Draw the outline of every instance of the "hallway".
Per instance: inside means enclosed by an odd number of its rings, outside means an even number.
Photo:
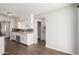
[[[29,46],[18,43],[14,41],[10,41],[9,39],[5,39],[6,45],[5,43],[6,47],[5,45],[5,52],[7,52],[3,55],[66,55],[68,54],[58,51],[52,49],[46,48],[44,42],[40,42],[37,44],[31,45]]]

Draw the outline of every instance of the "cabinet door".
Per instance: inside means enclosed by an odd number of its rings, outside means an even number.
[[[12,32],[11,36],[11,40],[16,40],[16,36],[14,32]]]
[[[29,33],[31,34],[27,34],[27,39],[28,45],[30,45],[34,43],[33,36],[33,34]]]
[[[27,44],[27,38],[25,36],[21,36],[21,43],[26,44]]]
[[[3,54],[4,54],[4,45],[5,45],[4,41],[4,37],[0,37],[0,55]]]
[[[12,36],[13,40],[16,40],[16,35],[13,34]]]

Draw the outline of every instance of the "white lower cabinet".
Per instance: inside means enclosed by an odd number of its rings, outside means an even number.
[[[11,40],[16,40],[16,34],[14,33],[12,33],[10,41]]]
[[[34,44],[33,33],[27,33],[25,34],[17,33],[16,32],[12,34],[12,40],[15,40],[16,42],[16,37],[17,35],[20,36],[20,43],[22,43],[26,45],[29,45]]]
[[[33,35],[32,33],[28,33],[28,34],[23,36],[21,35],[20,39],[21,37],[21,43],[28,45],[34,44]]]
[[[29,45],[34,44],[33,33],[29,33],[28,35],[27,33],[27,40],[28,38],[27,43]]]
[[[21,36],[20,38],[20,42],[27,45],[27,37],[25,36]]]
[[[4,54],[5,44],[4,37],[0,37],[0,55]]]

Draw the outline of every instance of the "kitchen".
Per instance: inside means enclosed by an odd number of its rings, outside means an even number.
[[[0,41],[1,39],[3,40],[1,41],[0,42],[2,43],[0,43],[1,45],[0,51],[1,51],[0,54],[2,54],[6,53],[5,50],[5,42],[6,38],[10,38],[8,39],[16,42],[19,43],[26,45],[29,45],[37,43],[37,40],[34,39],[34,34],[35,36],[34,31],[34,24],[32,23],[34,23],[33,19],[33,15],[31,13],[30,17],[15,17],[11,16],[7,15],[9,16],[5,15],[0,15],[1,19],[0,17],[0,24],[1,22],[0,28],[0,32],[2,36],[0,38],[1,38]],[[29,24],[30,24],[30,25],[29,26]],[[1,50],[1,49],[2,49],[3,50]]]

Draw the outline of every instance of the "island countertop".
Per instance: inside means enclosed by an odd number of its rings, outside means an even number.
[[[33,29],[12,29],[12,33],[16,35],[23,35],[32,34],[33,33]]]
[[[12,29],[12,32],[33,32],[33,29]]]
[[[17,36],[19,36],[19,39],[18,39],[20,43],[27,44],[25,45],[30,45],[35,43],[33,37],[34,39],[33,31],[13,31],[11,36],[11,40],[13,40],[17,41]]]

